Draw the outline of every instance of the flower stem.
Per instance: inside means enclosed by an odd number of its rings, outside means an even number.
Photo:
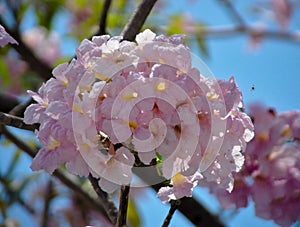
[[[117,220],[116,221],[117,214],[117,210],[114,203],[113,202],[111,196],[100,188],[98,184],[99,179],[94,178],[90,173],[88,177],[94,189],[97,194],[100,201],[110,220],[113,224],[115,224]]]
[[[49,212],[51,200],[54,198],[53,185],[53,183],[51,179],[48,184],[45,196],[44,203],[44,208],[43,212],[42,219],[41,227],[46,227],[48,226],[49,216]]]
[[[118,216],[116,227],[121,227],[126,226],[127,214],[128,203],[130,187],[129,185],[122,185],[121,188],[120,200]]]
[[[170,203],[171,206],[170,207],[167,217],[166,217],[162,226],[162,227],[166,227],[169,226],[171,220],[173,216],[173,215],[180,204],[180,200],[171,200]]]

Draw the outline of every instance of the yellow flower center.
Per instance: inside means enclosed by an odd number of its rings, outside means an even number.
[[[161,92],[165,90],[166,88],[166,83],[164,82],[160,82],[160,84],[159,82],[155,88],[156,91]]]
[[[133,99],[138,97],[138,93],[137,92],[133,92],[129,94],[122,97],[123,100],[128,101],[129,101]]]
[[[179,173],[177,173],[173,176],[172,181],[172,182],[175,187],[178,186],[182,185],[185,181],[186,183],[186,180],[184,176]]]
[[[60,141],[55,140],[51,135],[49,138],[49,146],[48,144],[47,149],[51,150],[52,151],[56,149],[56,148],[60,146],[61,142],[60,144]]]
[[[281,136],[284,137],[290,134],[291,132],[291,130],[289,126],[287,124],[286,126],[281,133]]]

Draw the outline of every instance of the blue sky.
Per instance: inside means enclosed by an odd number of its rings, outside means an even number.
[[[249,40],[245,35],[232,38],[224,39],[211,39],[207,42],[209,53],[209,58],[201,58],[208,66],[216,78],[228,79],[232,74],[242,92],[246,106],[255,101],[261,102],[271,107],[275,107],[278,112],[291,110],[300,109],[300,103],[299,99],[300,95],[300,44],[292,43],[279,40],[264,40],[261,47],[255,51],[249,51]],[[166,14],[172,12],[189,13],[210,25],[223,25],[230,24],[231,20],[217,1],[207,0],[200,0],[193,4],[186,4],[190,1],[170,1]],[[165,217],[168,211],[168,206],[164,205],[156,198],[154,193],[148,190],[146,194],[137,205],[140,209],[146,227],[161,225],[162,221]],[[234,227],[239,226],[273,227],[277,226],[271,221],[266,221],[255,217],[253,203],[248,208],[242,209],[227,222],[228,226]],[[216,199],[208,194],[205,189],[197,189],[195,193],[195,198],[207,205],[213,212],[218,212],[219,208]],[[177,211],[173,219],[170,226],[193,226]],[[0,146],[0,169],[4,168],[11,156],[9,151]],[[246,5],[253,1],[241,1],[236,1],[238,8],[243,15],[249,15],[249,9]],[[24,156],[23,164],[19,172],[29,173],[30,160]],[[24,222],[29,222],[20,209],[17,208],[11,211],[14,216],[19,216]],[[66,53],[74,53],[75,43],[71,42],[63,47]],[[292,29],[300,29],[299,26],[300,17],[299,8],[296,17],[292,25]],[[256,22],[255,16],[247,16],[247,21],[252,22]],[[196,48],[193,52],[201,56]],[[30,21],[25,27],[30,27],[31,23]],[[255,90],[250,89],[254,86]],[[17,133],[22,136],[22,133]]]

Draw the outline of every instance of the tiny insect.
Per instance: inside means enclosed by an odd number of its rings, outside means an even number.
[[[251,90],[252,91],[256,90],[255,89],[254,85],[252,85]]]

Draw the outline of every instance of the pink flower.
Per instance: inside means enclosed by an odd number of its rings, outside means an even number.
[[[280,25],[280,27],[284,29],[287,28],[287,27],[292,15],[292,3],[288,0],[272,0],[272,6],[275,14],[275,18],[276,22]]]
[[[234,184],[233,191],[229,192],[223,188],[220,188],[216,183],[212,182],[211,181],[208,185],[206,182],[202,181],[199,182],[199,186],[205,186],[209,188],[210,192],[216,196],[220,204],[223,209],[233,209],[231,208],[237,209],[245,207],[247,207],[249,199],[249,195],[251,192],[251,187],[247,184],[246,180],[242,174],[240,173],[235,173],[234,175],[233,173],[234,180]]]
[[[74,153],[76,150],[68,137],[68,132],[63,128],[56,122],[50,119],[40,126],[39,132],[37,132],[37,136],[43,147],[38,153],[34,159],[31,167],[33,170],[37,170],[44,169],[51,173],[61,164],[73,158]]]
[[[33,91],[28,91],[28,92],[37,103],[38,104],[32,104],[25,110],[24,115],[24,121],[26,124],[30,124],[39,123],[43,121],[43,119],[44,113],[49,104],[47,93],[45,86],[45,84],[43,84],[39,89],[38,93],[32,92]]]
[[[61,55],[59,47],[60,43],[60,40],[58,34],[52,32],[48,34],[47,30],[45,28],[41,27],[37,27],[27,31],[23,34],[22,33],[22,38],[25,44],[31,48],[39,58],[47,64],[51,66],[56,62]]]
[[[6,32],[4,27],[0,24],[0,46],[3,47],[9,43],[13,44],[17,44],[19,43]]]
[[[171,183],[172,187],[168,186],[160,188],[157,195],[162,201],[162,202],[166,203],[170,201],[171,200],[176,200],[185,197],[192,197],[192,193],[194,189],[197,185],[198,181],[202,179],[202,175],[197,172],[193,175],[188,177],[186,177],[178,173],[174,175],[171,181]]]

